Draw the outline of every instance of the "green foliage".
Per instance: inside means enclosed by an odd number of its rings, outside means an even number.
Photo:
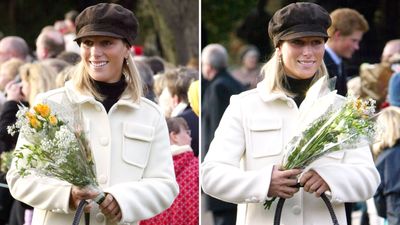
[[[9,169],[10,168],[13,156],[13,152],[12,151],[8,151],[0,154],[0,172],[6,173]]]
[[[205,0],[201,0],[202,8],[201,13],[202,11],[201,19],[202,17],[201,25],[203,26],[202,30],[206,30],[207,34],[207,42],[210,43],[216,42],[224,44],[228,43],[230,34],[235,32],[235,30],[240,23],[248,14],[251,10],[257,6],[257,0],[227,0],[223,1]]]

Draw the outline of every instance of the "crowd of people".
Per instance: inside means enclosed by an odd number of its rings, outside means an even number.
[[[132,224],[199,224],[199,178],[199,157],[199,103],[198,86],[199,73],[197,65],[174,65],[159,56],[147,56],[135,46],[134,40],[138,33],[138,20],[131,11],[116,4],[101,3],[87,8],[83,12],[70,11],[65,14],[65,19],[44,27],[36,37],[36,49],[30,49],[25,39],[18,36],[6,36],[0,40],[0,153],[7,153],[20,149],[24,138],[9,134],[7,128],[16,122],[16,114],[21,105],[33,106],[41,101],[60,101],[59,97],[82,105],[82,114],[89,130],[90,136],[89,142],[96,161],[96,170],[101,188],[107,193],[104,200],[97,209],[90,209],[94,217],[90,220],[90,224],[112,224],[117,221]],[[7,184],[9,188],[0,187],[0,225],[72,224],[73,213],[81,200],[93,198],[93,194],[73,185],[66,185],[61,181],[49,182],[49,178],[37,177],[23,177],[18,174],[16,164],[3,160],[0,183]],[[85,206],[86,213],[91,206]],[[167,208],[164,213],[154,216]]]

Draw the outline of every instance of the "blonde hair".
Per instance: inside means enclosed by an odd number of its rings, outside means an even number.
[[[193,81],[189,87],[188,92],[188,100],[191,107],[194,113],[198,116],[200,116],[200,110],[199,106],[200,96],[199,90],[200,86],[199,80],[195,80],[197,81]]]
[[[132,56],[129,54],[128,58],[125,61],[122,68],[122,72],[126,80],[127,86],[124,92],[125,93],[129,94],[134,102],[138,102],[143,94],[141,81],[139,73],[136,67]],[[75,68],[75,72],[71,79],[78,91],[83,93],[88,92],[92,94],[96,99],[103,100],[104,98],[96,89],[93,84],[90,76],[86,70],[82,60]]]
[[[16,58],[11,58],[0,65],[0,69],[3,75],[7,76],[10,80],[14,79],[18,75],[19,69],[25,62],[23,60]]]
[[[373,145],[373,150],[376,156],[380,154],[385,149],[393,147],[400,138],[400,108],[395,106],[391,106],[383,109],[380,113],[377,120],[377,125],[380,132],[377,132],[376,139],[377,143]]]
[[[37,94],[45,92],[55,88],[55,83],[56,75],[55,71],[51,68],[41,63],[29,63],[20,67],[20,71],[21,79],[29,83],[30,90],[28,98],[28,102],[32,105]]]
[[[56,87],[59,88],[63,87],[65,84],[65,82],[71,79],[73,75],[74,70],[74,66],[68,66],[58,73],[56,77]]]
[[[261,74],[266,82],[268,92],[282,92],[289,96],[293,97],[293,93],[292,93],[288,90],[284,88],[284,83],[286,82],[286,78],[284,70],[283,63],[278,60],[278,55],[274,52],[268,62],[264,64],[264,65],[261,70]],[[316,73],[312,82],[313,83],[319,79],[320,78],[328,74],[324,61],[322,59],[322,62]]]

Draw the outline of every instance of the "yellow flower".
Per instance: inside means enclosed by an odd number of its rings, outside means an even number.
[[[51,111],[49,106],[45,104],[36,104],[38,105],[34,106],[34,111],[38,114],[44,118],[47,118],[50,114]]]
[[[357,99],[354,103],[355,108],[358,110],[360,110],[361,106],[362,108],[362,103],[361,99]]]
[[[49,119],[49,121],[50,125],[55,126],[57,124],[58,120],[56,116],[52,115],[50,115],[48,119]]]
[[[25,116],[29,119],[36,118],[36,116],[32,113],[28,111],[29,112],[26,112]]]
[[[30,118],[29,119],[30,126],[36,129],[40,129],[42,126],[41,122],[36,118],[34,117]]]

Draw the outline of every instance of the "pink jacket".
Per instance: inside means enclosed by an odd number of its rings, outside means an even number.
[[[172,145],[174,167],[177,181],[179,186],[180,192],[170,208],[158,215],[150,219],[146,220],[140,222],[140,225],[199,225],[199,165],[198,158],[195,157],[190,147],[191,146],[180,146]]]

